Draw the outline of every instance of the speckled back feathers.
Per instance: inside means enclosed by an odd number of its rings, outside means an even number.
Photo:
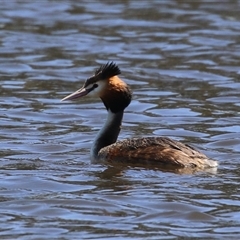
[[[217,167],[216,162],[211,160],[205,155],[194,148],[193,147],[171,139],[166,137],[149,137],[147,138],[134,138],[122,140],[115,143],[100,150],[99,155],[99,159],[104,159],[109,162],[113,161],[133,163],[142,163],[146,164],[167,166],[169,165],[180,168],[185,167],[195,168],[199,168],[203,169],[209,167]]]

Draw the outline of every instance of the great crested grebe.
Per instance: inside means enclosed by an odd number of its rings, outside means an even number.
[[[108,116],[104,125],[97,135],[93,143],[91,150],[91,157],[92,161],[122,162],[148,164],[177,168],[196,168],[203,169],[217,167],[217,162],[208,158],[208,157],[191,146],[179,142],[166,137],[154,137],[134,138],[117,141],[121,126],[124,110],[131,103],[132,94],[127,84],[118,77],[121,72],[117,65],[112,62],[101,66],[95,73],[93,76],[87,79],[82,88],[62,99],[62,101],[69,100],[74,100],[87,95],[100,97],[108,112]]]

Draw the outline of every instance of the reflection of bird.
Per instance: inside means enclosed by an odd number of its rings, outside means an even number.
[[[63,100],[74,100],[87,95],[100,97],[108,112],[108,117],[103,127],[97,135],[91,149],[91,157],[93,161],[124,162],[156,165],[177,168],[182,168],[186,167],[203,169],[217,166],[217,162],[209,159],[209,158],[192,147],[166,137],[155,137],[133,138],[120,141],[116,141],[120,132],[124,109],[130,104],[132,96],[128,85],[117,76],[121,73],[117,65],[113,63],[108,63],[99,68],[92,77],[88,78],[82,88],[62,99]]]

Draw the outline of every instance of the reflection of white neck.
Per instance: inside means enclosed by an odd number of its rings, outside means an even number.
[[[121,129],[121,124],[124,112],[122,111],[116,113],[112,113],[111,110],[109,110],[107,119],[104,125],[100,131],[98,133],[93,143],[91,150],[91,160],[93,161],[97,161],[98,159],[98,152],[103,148],[116,142],[117,139],[120,131]]]

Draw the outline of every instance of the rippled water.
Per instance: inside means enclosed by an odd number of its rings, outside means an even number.
[[[227,3],[203,1],[136,1],[49,1],[12,1],[1,1],[0,22],[0,94],[1,107],[0,112],[1,165],[0,203],[1,209],[0,232],[1,239],[179,239],[186,237],[193,238],[240,239],[240,197],[239,193],[240,167],[239,159],[240,153],[239,121],[240,97],[240,44],[240,28],[239,1],[232,0]],[[126,112],[120,137],[162,135],[193,144],[220,163],[218,171],[214,173],[180,174],[151,169],[129,166],[94,165],[90,163],[89,152],[93,139],[106,118],[106,112],[100,100],[87,98],[78,102],[60,102],[61,98],[79,88],[98,66],[109,61],[115,61],[122,70],[122,76],[133,89],[134,99]]]

